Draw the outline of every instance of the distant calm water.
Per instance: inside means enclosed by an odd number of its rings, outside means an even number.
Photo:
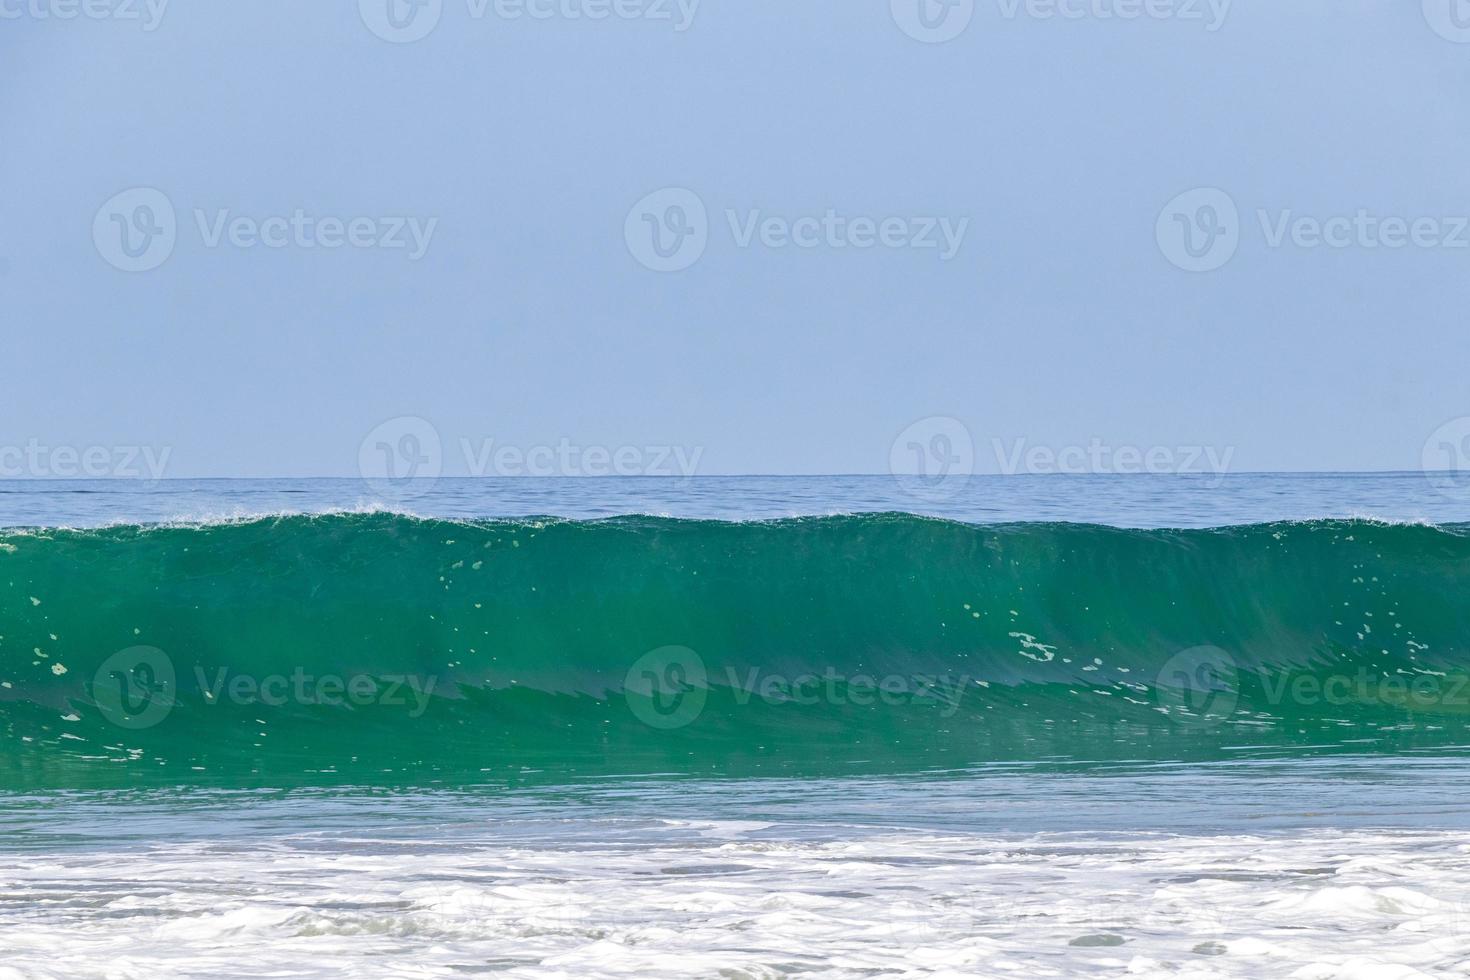
[[[1470,491],[1424,474],[975,478],[957,487],[875,477],[444,481],[402,492],[341,480],[0,483],[0,748],[0,977],[595,977],[978,976],[1421,977],[1470,973]]]
[[[444,479],[387,492],[356,479],[0,481],[0,525],[85,527],[109,523],[215,519],[266,514],[307,513],[387,507],[430,517],[461,519],[543,516],[588,519],[634,514],[733,520],[871,512],[909,512],[974,523],[1032,521],[1096,523],[1125,527],[1200,527],[1326,518],[1357,518],[1454,523],[1470,521],[1470,474],[1411,473],[1357,474],[1090,475],[980,476],[934,482],[888,476],[628,478],[542,479],[534,478]]]

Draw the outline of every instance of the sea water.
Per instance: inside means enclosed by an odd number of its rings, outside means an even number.
[[[353,480],[0,485],[0,713],[0,977],[979,976],[1417,977],[1470,973],[1470,622],[1461,612],[1470,570],[1465,498],[1419,474],[1297,476],[1000,478],[935,489],[870,477],[588,481],[446,481],[389,499]]]

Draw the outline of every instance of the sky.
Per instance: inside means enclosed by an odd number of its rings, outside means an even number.
[[[349,476],[421,462],[445,473],[871,473],[949,465],[986,472],[1227,466],[1234,470],[1412,470],[1433,461],[1470,467],[1470,330],[1470,3],[1456,0],[320,0],[229,4],[150,0],[0,0],[0,476],[129,475],[149,458],[168,476]]]

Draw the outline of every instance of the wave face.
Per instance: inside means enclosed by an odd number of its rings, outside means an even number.
[[[9,786],[479,782],[637,773],[812,775],[952,769],[999,762],[1220,758],[1317,752],[1449,751],[1470,742],[1470,539],[1461,529],[1330,521],[1194,531],[1130,530],[1067,524],[976,526],[893,514],[745,523],[656,519],[461,523],[367,514],[283,518],[206,526],[23,531],[0,537],[0,778]]]

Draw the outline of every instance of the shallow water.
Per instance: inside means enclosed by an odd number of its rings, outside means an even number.
[[[0,804],[0,827],[9,842],[0,865],[0,942],[9,976],[78,977],[388,976],[448,977],[493,973],[516,977],[1046,976],[1377,977],[1462,975],[1470,966],[1470,766],[1442,759],[1339,759],[1330,763],[1088,768],[1006,767],[926,779],[686,782],[636,780],[536,791],[65,794],[58,797],[13,797]]]

